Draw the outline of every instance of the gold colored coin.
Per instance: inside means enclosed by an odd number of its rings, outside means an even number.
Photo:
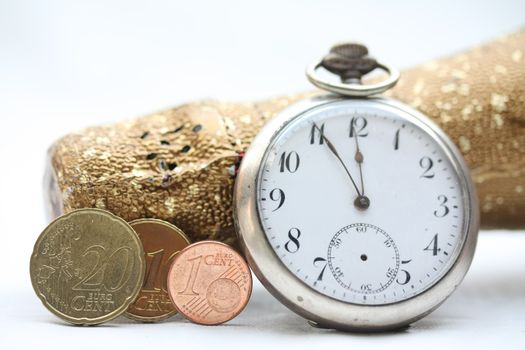
[[[146,273],[141,290],[137,298],[128,308],[125,315],[136,320],[148,322],[153,322],[162,320],[174,315],[176,311],[168,295],[167,280],[168,272],[172,261],[178,252],[188,246],[190,242],[186,235],[177,227],[168,222],[155,219],[138,219],[129,223],[140,238],[145,251],[146,265]]]
[[[142,285],[145,272],[144,252],[139,238],[132,228],[122,219],[106,211],[98,209],[80,209],[60,217],[50,223],[42,233],[35,244],[30,264],[30,272],[33,288],[45,307],[57,316],[70,323],[87,325],[98,324],[112,319],[122,314],[136,297]]]

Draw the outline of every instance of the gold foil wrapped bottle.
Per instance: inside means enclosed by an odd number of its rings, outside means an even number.
[[[236,171],[250,142],[267,120],[284,108],[308,94],[300,94],[251,103],[233,103],[214,101],[194,102],[139,118],[109,126],[92,127],[63,137],[50,148],[46,181],[50,216],[54,217],[78,208],[91,207],[106,209],[127,220],[150,217],[170,221],[182,229],[192,240],[215,239],[232,244],[236,241],[233,225],[232,194]],[[471,169],[480,200],[482,228],[525,228],[525,29],[474,49],[404,71],[398,84],[389,94],[420,110],[439,124],[459,147]]]

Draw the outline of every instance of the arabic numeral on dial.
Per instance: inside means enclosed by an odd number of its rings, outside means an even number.
[[[439,218],[440,218],[444,217],[449,214],[450,210],[448,206],[445,204],[448,202],[448,198],[444,195],[440,195],[438,196],[438,200],[440,203],[440,208],[435,210],[433,215]]]
[[[322,267],[321,271],[316,280],[317,281],[322,281],[327,265],[328,264],[326,259],[321,257],[316,257],[313,261],[314,268],[315,267],[322,266]]]
[[[339,247],[342,242],[341,238],[337,237],[338,238],[333,238],[330,243],[330,245],[336,248],[340,248]]]
[[[360,288],[362,292],[368,292],[372,290],[372,285],[370,284],[362,284]]]
[[[403,276],[399,276],[403,278],[397,278],[396,282],[400,285],[404,285],[408,284],[411,279],[411,276],[409,272],[405,269],[401,269],[400,272],[403,273]],[[401,261],[401,265],[407,264],[411,262],[413,260],[411,259],[409,260],[403,260]]]
[[[438,234],[435,234],[433,238],[430,242],[426,248],[424,248],[424,251],[431,251],[433,256],[437,256],[438,254],[441,250],[438,246]]]
[[[424,169],[424,171],[420,176],[420,178],[425,178],[429,179],[434,177],[435,175],[434,173],[429,170],[431,170],[433,166],[433,162],[431,158],[426,156],[420,159],[419,163],[420,167]]]
[[[395,269],[394,269],[390,267],[389,267],[386,273],[386,277],[389,278],[389,279],[394,277],[395,275]]]
[[[300,238],[301,233],[299,229],[297,228],[291,228],[288,233],[288,236],[289,240],[285,243],[285,249],[290,253],[295,253],[299,250],[300,246],[299,238]]]
[[[366,118],[362,117],[353,117],[351,120],[350,124],[350,128],[349,137],[352,138],[356,136],[360,137],[364,137],[368,136],[368,131],[366,131],[366,128],[368,123]]]
[[[280,157],[279,164],[279,168],[281,173],[287,171],[291,173],[295,173],[298,169],[300,164],[300,158],[297,152],[293,151],[292,151],[287,154],[286,152],[283,152]]]
[[[334,270],[334,277],[337,278],[335,279],[340,278],[344,276],[344,274],[341,269],[340,267],[335,267]]]
[[[394,150],[398,150],[399,148],[399,143],[400,129],[398,129],[395,134],[394,138],[393,147],[394,145]]]
[[[281,208],[285,201],[285,194],[283,190],[279,188],[276,188],[271,191],[270,190],[269,196],[272,201],[278,202],[278,206],[274,209],[272,211],[274,212]]]
[[[325,124],[324,123],[319,126],[319,127],[315,124],[312,125],[310,133],[310,144],[314,144],[316,143],[320,145],[324,144],[324,128]]]
[[[367,232],[367,226],[356,226],[355,228],[356,232],[365,233]]]
[[[384,241],[384,245],[387,247],[392,247],[393,243],[393,242],[392,238],[388,238],[388,239]]]

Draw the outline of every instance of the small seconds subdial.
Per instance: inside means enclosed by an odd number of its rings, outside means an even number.
[[[336,233],[330,242],[328,249],[328,264],[335,280],[344,288],[356,293],[371,294],[382,292],[395,280],[399,267],[399,251],[393,239],[383,230],[376,226],[364,223],[356,223],[344,227]]]

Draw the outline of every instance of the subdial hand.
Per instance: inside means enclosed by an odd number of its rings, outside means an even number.
[[[335,147],[329,139],[325,136],[323,131],[314,123],[313,122],[314,127],[318,130],[321,136],[330,150],[340,162],[351,181],[356,191],[358,196],[356,199],[356,201],[362,196],[357,185],[349,171],[344,162],[341,158]]]
[[[370,205],[370,200],[365,194],[364,181],[363,179],[362,164],[364,160],[364,157],[360,149],[358,140],[360,135],[355,135],[356,148],[356,152],[354,158],[357,163],[358,163],[360,178],[361,190],[361,194],[357,197],[353,204],[358,208],[363,210],[367,209]]]

